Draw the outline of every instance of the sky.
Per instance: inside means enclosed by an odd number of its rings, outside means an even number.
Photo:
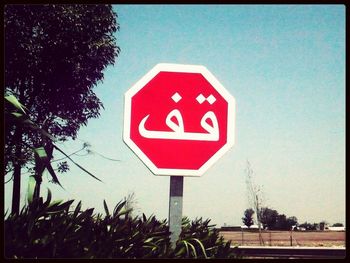
[[[63,188],[48,182],[49,176],[45,172],[41,195],[45,196],[49,187],[55,199],[82,201],[83,209],[94,207],[96,212],[103,212],[103,199],[111,209],[128,194],[135,193],[135,214],[156,215],[159,220],[168,218],[170,176],[155,176],[123,141],[124,93],[158,63],[204,65],[236,99],[235,145],[200,177],[184,177],[183,215],[191,218],[210,218],[212,223],[218,225],[241,225],[244,210],[250,207],[246,183],[246,170],[248,160],[253,171],[253,182],[261,188],[260,193],[264,206],[277,210],[280,214],[297,217],[299,223],[327,221],[331,224],[339,222],[345,224],[345,6],[341,5],[114,5],[120,28],[116,35],[121,52],[115,63],[104,71],[104,80],[95,87],[95,92],[105,106],[99,118],[90,120],[87,126],[80,129],[78,139],[58,145],[69,154],[79,149],[84,142],[89,142],[94,153],[84,156],[72,155],[73,159],[103,181],[99,182],[70,163],[70,172],[58,175]],[[12,182],[5,184],[5,210],[11,206]],[[25,204],[28,181],[28,173],[23,178],[21,187],[21,206]],[[102,158],[98,153],[118,161]],[[63,157],[56,152],[55,159]]]

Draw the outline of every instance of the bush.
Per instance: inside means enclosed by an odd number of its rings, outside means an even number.
[[[176,252],[175,256],[191,258],[191,257],[200,258],[231,258],[235,255],[232,253],[230,248],[231,242],[225,242],[223,237],[219,235],[219,229],[214,228],[215,225],[209,225],[210,219],[203,221],[202,218],[196,219],[190,223],[190,221],[186,216],[182,223],[182,231],[178,242],[175,251]]]
[[[230,249],[230,242],[224,242],[223,237],[219,237],[218,230],[214,229],[213,225],[209,225],[210,220],[197,219],[191,222],[187,217],[183,219],[183,230],[174,250],[170,245],[170,233],[166,220],[160,221],[153,216],[147,218],[144,214],[140,217],[130,217],[130,210],[125,209],[125,202],[119,202],[111,214],[105,202],[104,203],[106,215],[93,213],[93,208],[82,211],[80,201],[74,210],[69,210],[73,200],[65,202],[51,202],[51,195],[50,190],[46,201],[40,198],[33,201],[18,214],[8,216],[5,220],[5,256],[9,258],[231,258],[235,256]]]

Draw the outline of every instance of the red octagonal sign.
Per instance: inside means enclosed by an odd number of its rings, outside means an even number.
[[[234,144],[235,132],[235,99],[204,66],[192,65],[164,64],[158,64],[126,92],[125,97],[124,128],[124,141],[148,167],[156,175],[200,176]]]

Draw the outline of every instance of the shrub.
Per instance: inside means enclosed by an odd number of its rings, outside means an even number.
[[[74,210],[69,210],[73,200],[65,202],[60,201],[52,202],[50,190],[45,202],[42,197],[34,200],[28,205],[23,208],[19,214],[9,215],[5,220],[5,256],[9,258],[198,258],[231,258],[235,256],[230,249],[230,242],[225,242],[213,225],[209,225],[210,220],[197,219],[191,222],[188,218],[183,218],[183,230],[174,250],[170,245],[170,233],[166,220],[160,221],[153,216],[147,217],[143,214],[139,217],[130,216],[131,209],[125,209],[125,202],[119,202],[111,214],[105,202],[104,203],[106,215],[94,214],[93,207],[82,211],[80,201]]]
[[[203,221],[202,218],[196,219],[190,223],[190,220],[185,216],[182,223],[182,231],[178,242],[175,251],[176,256],[191,258],[191,257],[200,258],[231,258],[235,256],[230,250],[231,242],[225,242],[223,237],[219,235],[219,230],[214,228],[215,225],[209,225],[210,219]]]

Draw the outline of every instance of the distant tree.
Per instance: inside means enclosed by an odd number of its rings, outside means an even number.
[[[293,216],[287,218],[286,215],[277,213],[277,210],[271,209],[267,207],[262,207],[260,213],[261,211],[261,215],[260,217],[264,228],[267,228],[271,230],[291,230],[293,226],[298,224],[297,217]]]
[[[73,5],[67,4],[17,4],[4,6],[5,68],[5,92],[12,94],[26,107],[29,118],[41,128],[62,142],[70,138],[75,139],[80,127],[87,124],[88,119],[98,117],[100,108],[104,106],[91,89],[99,82],[103,80],[103,71],[108,64],[113,64],[120,50],[116,43],[115,32],[120,28],[116,20],[117,16],[110,5],[77,4]],[[5,120],[6,124],[5,135],[5,165],[6,173],[13,172],[13,188],[12,211],[18,213],[19,205],[21,168],[25,167],[30,170],[36,164],[32,149],[44,145],[49,157],[53,157],[51,141],[41,134],[30,130],[25,130]]]
[[[290,216],[292,217],[288,217],[287,220],[288,229],[291,230],[293,226],[298,225],[298,221],[296,217],[294,216]]]
[[[335,227],[341,227],[345,226],[341,223],[336,223],[331,226]]]
[[[247,226],[249,229],[250,227],[250,226],[254,224],[253,215],[255,213],[253,209],[251,208],[247,209],[246,209],[244,213],[244,217],[242,217],[243,224]]]
[[[313,226],[309,223],[306,222],[299,224],[300,229],[301,228],[305,228],[305,230],[310,230],[310,227]]]
[[[276,210],[271,209],[267,207],[262,207],[260,212],[261,214],[260,216],[262,225],[264,229],[268,228],[269,230],[274,229],[277,221],[278,213]]]
[[[287,220],[287,218],[285,214],[279,214],[276,219],[276,222],[274,226],[274,230],[289,230],[289,226]]]
[[[297,225],[297,219],[295,216],[289,217],[287,219],[286,215],[282,214],[279,214],[276,219],[276,222],[273,228],[276,230],[292,230],[292,226]]]
[[[261,188],[254,182],[253,177],[254,172],[250,165],[249,161],[247,161],[247,165],[245,170],[246,174],[246,182],[248,195],[248,199],[252,206],[253,210],[254,210],[256,215],[259,233],[259,238],[260,244],[264,244],[261,231],[261,217],[260,219],[261,214],[260,210],[261,210],[262,203]]]
[[[307,222],[303,222],[305,223],[299,224],[299,227],[306,228],[304,229],[312,231],[317,230],[318,226],[320,225],[316,223],[314,223],[312,224]]]

